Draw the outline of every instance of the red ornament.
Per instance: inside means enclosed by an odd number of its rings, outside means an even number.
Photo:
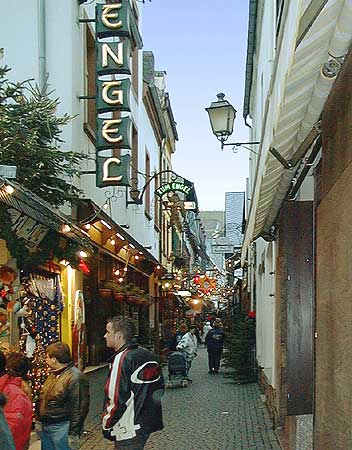
[[[7,294],[7,291],[3,289],[0,291],[0,296],[3,298],[5,298]]]
[[[6,285],[11,285],[15,279],[17,274],[15,270],[12,268],[8,266],[3,266],[1,267],[0,268],[0,281],[4,283]]]
[[[255,311],[251,311],[248,313],[248,317],[251,318],[256,318],[256,312]]]
[[[79,263],[78,267],[82,272],[87,274],[90,273],[90,269],[86,262],[82,259],[80,259],[80,263]]]

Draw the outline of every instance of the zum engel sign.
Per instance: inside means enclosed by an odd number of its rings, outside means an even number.
[[[161,197],[165,194],[169,192],[173,192],[178,191],[183,193],[187,195],[191,192],[191,186],[189,186],[183,183],[179,182],[170,182],[165,184],[164,184],[157,189],[156,188],[155,194]]]
[[[137,43],[141,45],[137,24],[132,13],[129,0],[121,0],[120,4],[96,4],[96,132],[97,186],[101,187],[118,185],[129,186],[129,170],[130,155],[114,156],[114,149],[131,149],[130,139],[131,135],[131,120],[129,116],[121,117],[119,112],[130,112],[130,78],[115,79],[117,75],[131,75],[130,64],[131,45],[130,40],[132,36]],[[110,156],[102,156],[98,154],[103,151],[110,151]]]

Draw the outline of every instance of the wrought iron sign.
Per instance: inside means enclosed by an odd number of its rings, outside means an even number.
[[[190,194],[192,188],[192,184],[188,185],[184,183],[178,182],[170,182],[164,184],[158,188],[156,189],[155,194],[160,197],[169,192],[181,192],[187,195]]]
[[[190,207],[184,209],[193,210],[197,210],[197,201],[194,187],[193,183],[180,176],[172,170],[164,170],[159,172],[154,173],[154,175],[150,177],[142,188],[137,198],[132,201],[128,201],[128,204],[142,204],[144,195],[148,187],[153,180],[157,179],[162,183],[162,177],[167,174],[171,178],[171,182],[165,182],[155,190],[155,195],[161,199],[165,195],[170,192],[180,192],[184,194],[185,203],[191,204]]]
[[[114,156],[114,149],[131,149],[131,120],[129,116],[119,117],[115,112],[130,112],[130,89],[131,83],[129,78],[114,79],[119,75],[131,75],[130,65],[131,39],[141,48],[142,44],[137,25],[128,0],[121,0],[120,4],[96,4],[96,104],[96,158],[97,162],[96,173],[98,187],[111,186],[129,186],[129,170],[130,155]],[[110,156],[102,156],[98,154],[103,151],[110,151]],[[112,77],[107,79],[107,75]]]

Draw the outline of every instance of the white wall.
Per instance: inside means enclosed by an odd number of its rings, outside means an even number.
[[[46,0],[46,21],[46,64],[50,91],[54,90],[53,97],[60,97],[60,105],[57,112],[60,115],[67,113],[75,117],[70,124],[63,129],[64,149],[82,152],[94,158],[96,150],[83,130],[85,107],[86,100],[78,100],[78,96],[85,95],[85,31],[86,25],[78,22],[79,18],[94,17],[94,4],[79,6],[77,0]],[[38,82],[39,69],[38,0],[27,0],[18,8],[14,8],[11,2],[2,2],[1,13],[0,41],[5,50],[4,63],[13,69],[10,76],[12,80],[21,81],[32,77]],[[152,252],[157,258],[159,242],[153,220],[149,221],[144,213],[144,205],[131,205],[126,208],[126,187],[114,189],[118,197],[112,204],[112,217],[118,224],[130,224],[128,232],[143,245],[152,245]],[[151,170],[159,167],[158,145],[142,101],[142,50],[140,50],[139,69],[139,88],[138,103],[131,93],[132,116],[138,132],[139,152],[139,171],[145,172],[145,148],[147,147],[150,157]],[[101,206],[106,202],[106,193],[112,193],[113,188],[96,188],[95,175],[84,175],[79,179],[75,179],[75,184],[83,190],[86,196]],[[81,170],[95,170],[95,162],[93,160],[82,163]],[[140,185],[145,184],[141,176]]]
[[[275,243],[268,243],[260,237],[256,242],[256,261],[253,261],[254,255],[250,255],[249,260],[250,268],[249,279],[250,285],[248,290],[253,291],[254,277],[256,281],[256,322],[257,356],[258,364],[263,367],[266,376],[270,384],[275,385],[274,363],[275,355],[274,339],[275,335],[275,274],[269,274],[275,271]],[[258,2],[257,37],[254,64],[250,111],[252,120],[251,141],[261,141],[262,128],[266,104],[272,76],[275,55],[276,13],[276,1],[272,0]],[[258,159],[252,152],[249,156],[249,199],[253,196]],[[253,150],[259,151],[259,146],[253,146]]]

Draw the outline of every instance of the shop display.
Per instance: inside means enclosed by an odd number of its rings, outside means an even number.
[[[48,374],[48,369],[45,362],[45,348],[52,342],[59,341],[59,318],[64,306],[59,274],[48,274],[48,276],[32,274],[22,280],[21,289],[21,295],[19,300],[20,308],[17,312],[18,322],[20,333],[20,340],[19,344],[21,351],[31,358],[33,367],[29,375],[29,380],[31,384],[33,392],[33,402],[37,400],[42,386]]]
[[[74,312],[74,324],[72,336],[72,354],[73,360],[77,367],[82,371],[86,365],[87,359],[87,348],[86,335],[85,312],[85,306],[84,299],[82,291],[78,290],[75,295]]]

